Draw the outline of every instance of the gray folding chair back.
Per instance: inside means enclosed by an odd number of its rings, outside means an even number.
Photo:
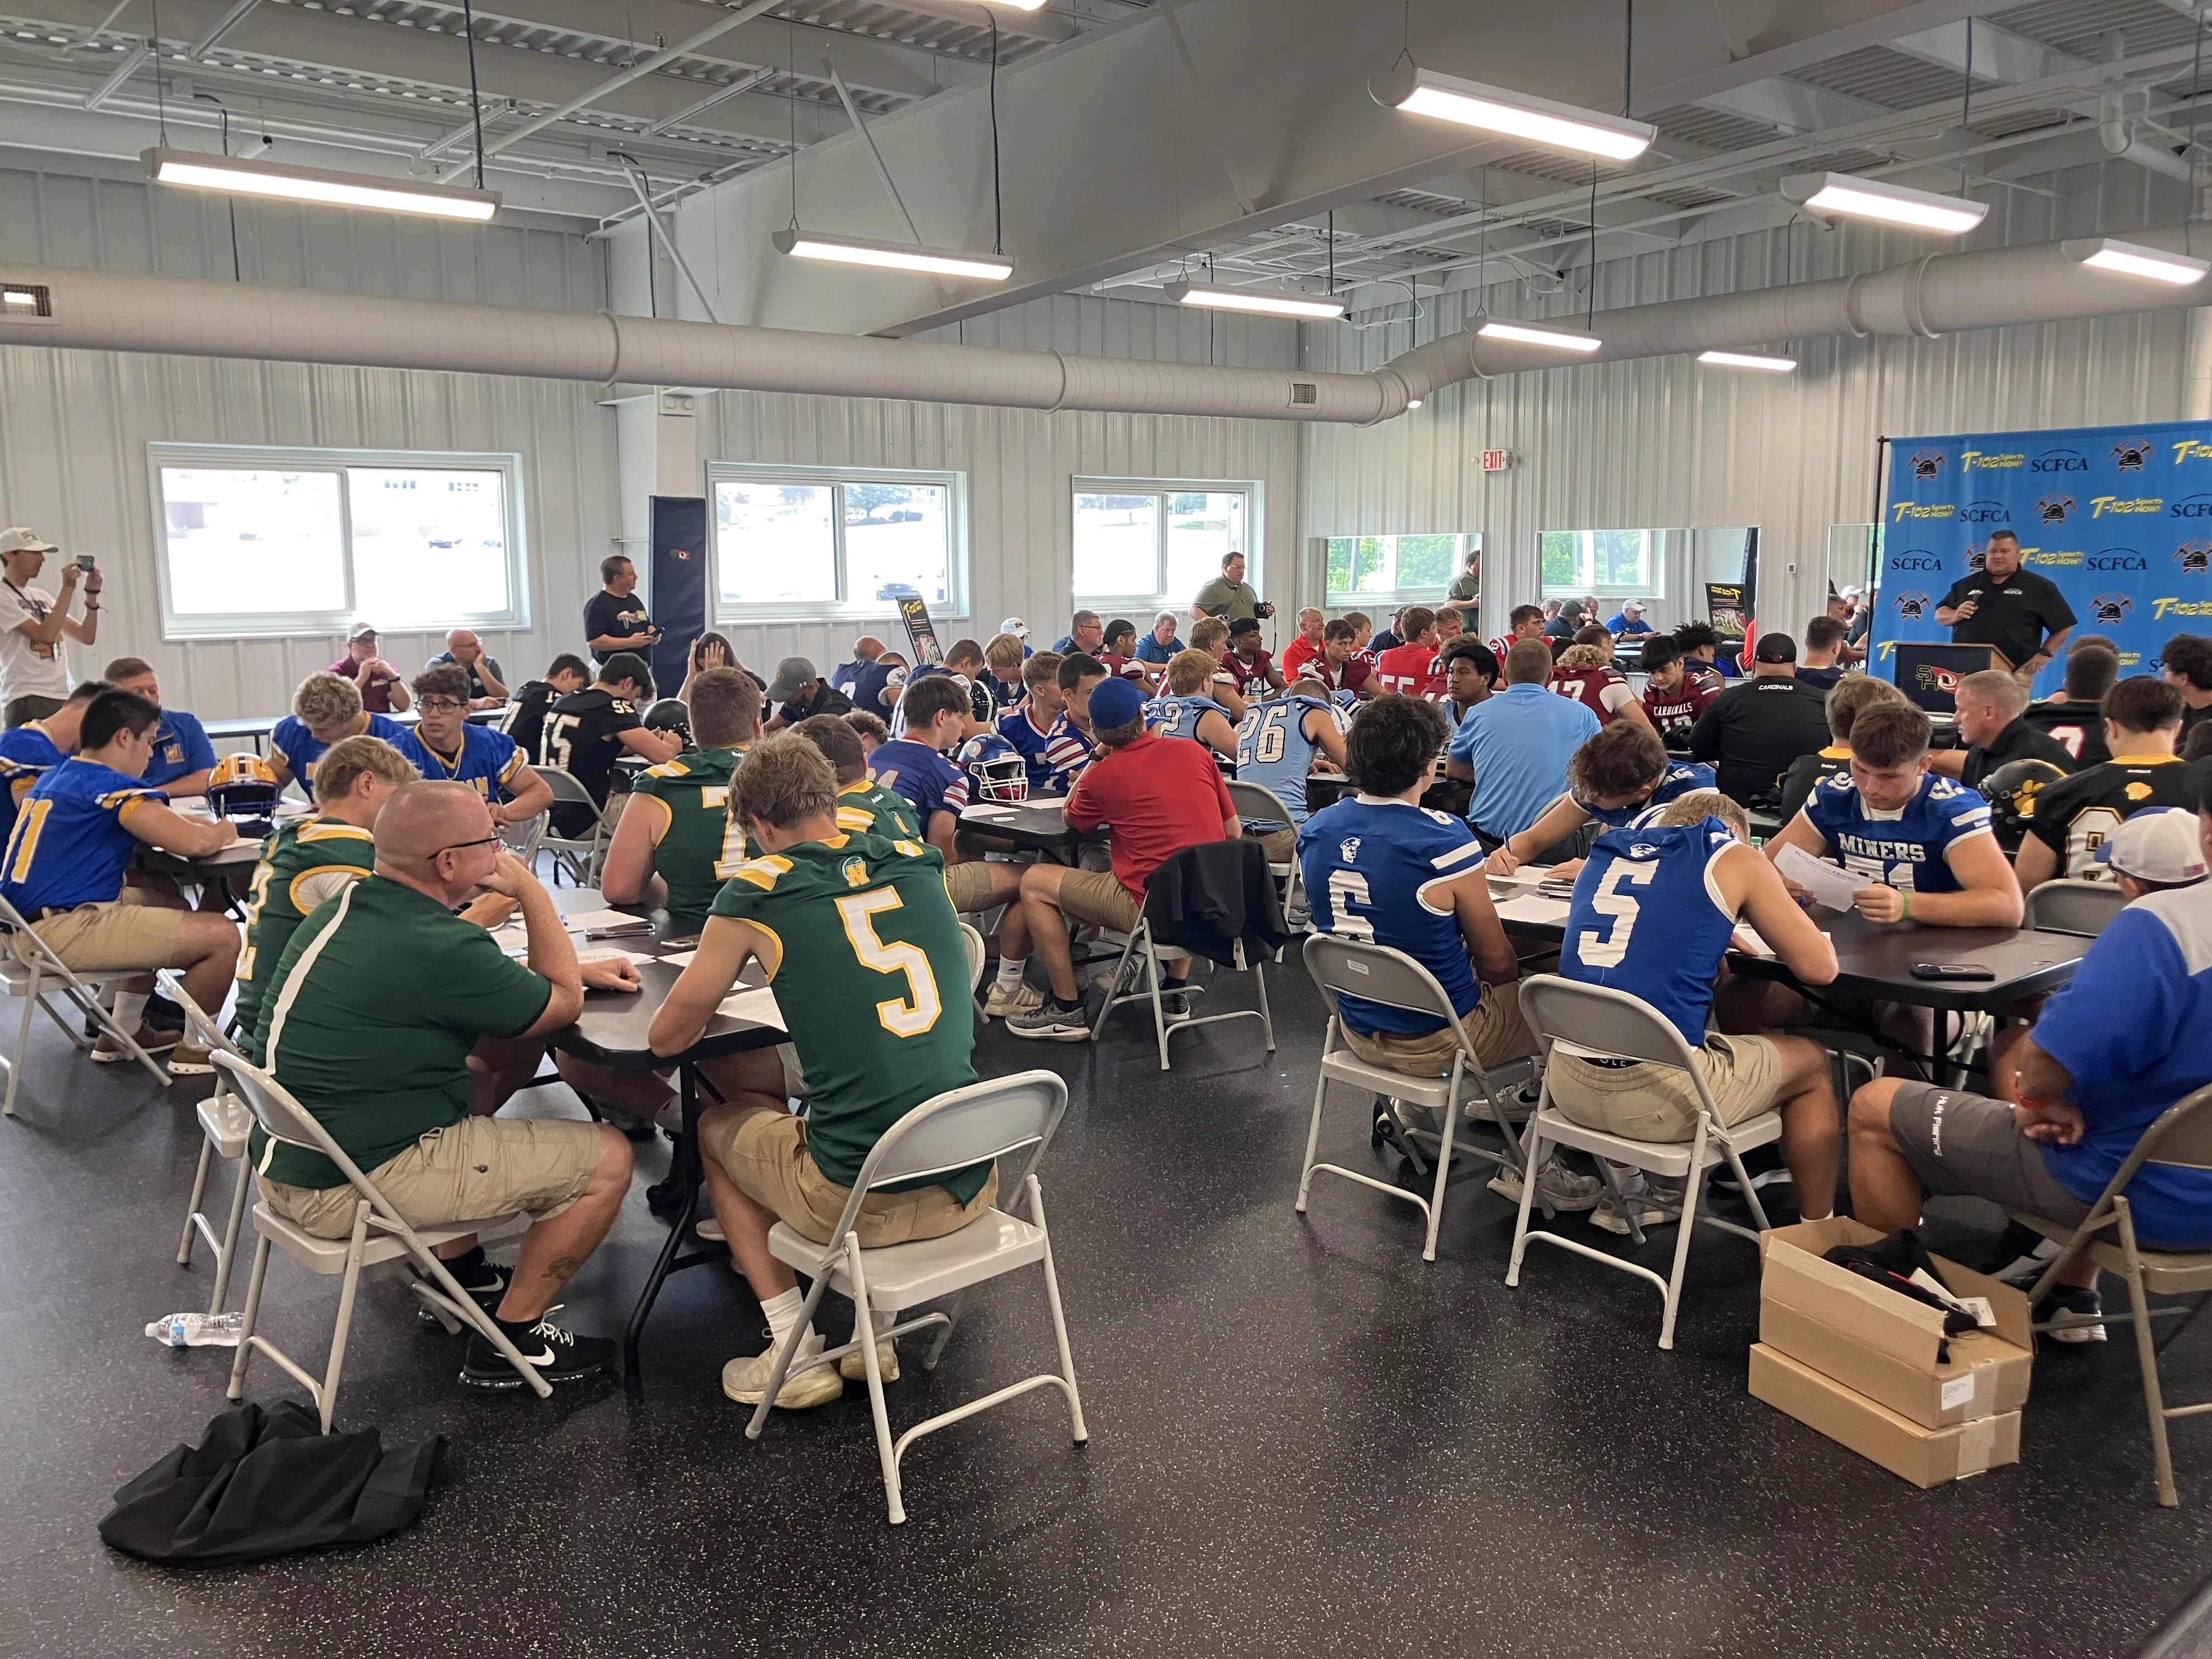
[[[522,1218],[509,1214],[416,1229],[407,1223],[316,1118],[267,1071],[224,1048],[212,1054],[218,1072],[235,1090],[270,1141],[255,1173],[263,1176],[277,1145],[319,1153],[337,1166],[357,1194],[351,1237],[344,1241],[319,1237],[271,1209],[264,1198],[253,1210],[258,1236],[238,1347],[227,1393],[233,1401],[242,1397],[248,1364],[256,1351],[266,1354],[310,1391],[327,1433],[334,1412],[361,1271],[404,1259],[416,1270],[411,1287],[450,1332],[466,1325],[489,1339],[528,1385],[542,1397],[551,1389],[490,1317],[459,1285],[432,1249],[457,1238],[512,1229]],[[325,1372],[319,1380],[256,1329],[272,1242],[315,1273],[343,1275],[340,1299]]]
[[[1087,1440],[1036,1169],[1066,1115],[1066,1085],[1053,1073],[1032,1071],[950,1091],[914,1109],[884,1133],[865,1159],[843,1212],[826,1243],[817,1243],[781,1222],[769,1231],[770,1252],[812,1281],[799,1318],[779,1346],[766,1390],[745,1431],[749,1439],[761,1437],[774,1402],[791,1373],[833,1364],[857,1349],[863,1358],[889,1517],[894,1525],[905,1520],[898,1464],[917,1438],[1041,1387],[1057,1388],[1066,1401],[1075,1443]],[[922,1364],[933,1370],[957,1323],[962,1295],[973,1285],[1031,1264],[1042,1267],[1058,1353],[1058,1370],[1038,1373],[917,1423],[893,1440],[884,1396],[878,1345],[929,1327],[939,1328]],[[949,1235],[865,1250],[852,1231],[869,1189],[945,1175],[1026,1151],[1029,1158],[1016,1186],[1027,1200],[1027,1222],[995,1207]],[[800,1360],[797,1350],[827,1288],[850,1297],[855,1310],[853,1340]],[[902,1310],[949,1298],[947,1308],[901,1320]]]
[[[606,834],[601,807],[581,781],[561,768],[547,765],[535,769],[552,790],[555,808],[566,805],[581,805],[593,814],[590,834],[579,836],[561,836],[549,828],[539,836],[538,847],[553,854],[556,869],[565,870],[577,886],[591,886],[596,884],[599,860],[604,853]]]
[[[2041,884],[2027,893],[2024,925],[2028,928],[2096,937],[2129,901],[2115,882],[2058,878]]]
[[[87,1047],[78,1022],[65,1017],[46,1000],[58,992],[82,1018],[90,1020],[100,1034],[112,1037],[165,1088],[172,1081],[169,1073],[137,1042],[135,1033],[123,1031],[108,1010],[99,1006],[99,987],[140,976],[144,969],[132,969],[78,972],[69,968],[8,900],[0,897],[0,981],[26,999],[14,1054],[7,1062],[8,1081],[0,1115],[13,1116],[34,1011],[44,1011],[81,1051]],[[14,942],[17,936],[29,940],[27,963],[17,952]]]
[[[196,1239],[203,1239],[215,1254],[216,1269],[208,1313],[220,1314],[226,1302],[244,1210],[252,1183],[245,1157],[252,1115],[229,1084],[228,1074],[217,1070],[212,1095],[198,1103],[196,1111],[204,1138],[176,1258],[179,1266],[190,1267]],[[197,1041],[210,1051],[244,1054],[217,1023],[184,988],[181,972],[170,968],[157,971],[156,979],[184,1012],[187,1027]],[[218,1234],[213,1219],[202,1210],[213,1163],[217,1157],[236,1164],[233,1194],[222,1231]]]
[[[988,948],[980,931],[964,920],[960,924],[969,965],[971,995],[978,988],[986,966]]]
[[[1423,1259],[1433,1261],[1451,1164],[1456,1153],[1467,1152],[1516,1172],[1522,1168],[1522,1150],[1511,1127],[1516,1115],[1510,1091],[1534,1076],[1534,1061],[1524,1059],[1487,1068],[1474,1048],[1447,992],[1425,966],[1407,953],[1371,942],[1316,933],[1304,945],[1304,964],[1324,999],[1329,1015],[1296,1209],[1306,1212],[1314,1175],[1325,1172],[1354,1182],[1420,1208],[1427,1219]],[[1433,1189],[1427,1197],[1357,1170],[1317,1158],[1321,1122],[1328,1086],[1333,1081],[1377,1096],[1425,1107],[1441,1120],[1435,1135],[1404,1129],[1395,1112],[1389,1115],[1390,1131],[1418,1171],[1424,1173],[1416,1140],[1432,1139],[1436,1146]],[[1447,1074],[1419,1079],[1369,1063],[1349,1047],[1339,999],[1346,996],[1443,1021],[1457,1036],[1458,1048]],[[1462,1115],[1471,1116],[1477,1093],[1504,1139],[1498,1149],[1455,1140]]]
[[[1225,786],[1239,817],[1248,823],[1258,820],[1269,820],[1297,828],[1297,820],[1285,802],[1270,790],[1255,781],[1228,780]],[[1271,864],[1270,868],[1283,883],[1282,901],[1286,915],[1297,907],[1297,896],[1303,886],[1299,861],[1295,852],[1285,865]]]
[[[1756,1241],[1769,1224],[1740,1152],[1780,1139],[1781,1115],[1772,1109],[1729,1127],[1724,1125],[1691,1047],[1678,1030],[1650,1005],[1623,991],[1546,975],[1522,981],[1519,1002],[1525,1022],[1544,1045],[1548,1062],[1558,1060],[1559,1046],[1591,1057],[1648,1063],[1687,1073],[1698,1103],[1696,1123],[1688,1141],[1646,1141],[1577,1123],[1551,1103],[1555,1066],[1547,1064],[1542,1100],[1530,1122],[1526,1155],[1532,1167],[1540,1167],[1547,1144],[1568,1146],[1592,1155],[1636,1244],[1644,1243],[1639,1212],[1648,1200],[1626,1199],[1614,1166],[1621,1164],[1680,1178],[1684,1184],[1676,1218],[1680,1229],[1668,1277],[1559,1233],[1529,1227],[1533,1182],[1525,1184],[1505,1282],[1517,1286],[1527,1244],[1538,1240],[1644,1279],[1660,1291],[1663,1310],[1659,1346],[1671,1348],[1691,1236],[1699,1223]],[[1699,1197],[1710,1170],[1723,1161],[1732,1169],[1752,1212],[1756,1230],[1698,1212]]]

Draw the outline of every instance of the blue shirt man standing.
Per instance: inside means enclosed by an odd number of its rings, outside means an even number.
[[[1448,745],[1448,775],[1474,782],[1468,820],[1490,846],[1500,843],[1533,825],[1546,807],[1566,791],[1568,763],[1577,748],[1601,728],[1596,714],[1577,700],[1553,694],[1547,687],[1553,663],[1548,647],[1540,640],[1514,644],[1504,662],[1508,688],[1470,708]]]

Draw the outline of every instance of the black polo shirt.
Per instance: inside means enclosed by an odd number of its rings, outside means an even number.
[[[650,625],[647,605],[641,595],[617,596],[603,590],[588,600],[584,614],[584,633],[586,642],[598,638],[629,638],[646,631]],[[590,653],[594,662],[603,665],[611,653],[591,647]],[[635,647],[641,653],[650,647]]]
[[[1977,603],[1975,615],[1952,627],[1952,642],[1991,645],[2002,652],[2011,666],[2016,669],[2042,648],[2045,636],[2075,625],[2077,619],[2056,585],[2044,577],[2022,568],[2001,580],[1981,572],[1971,572],[1954,584],[1940,602],[1940,607],[1954,609],[1971,599]]]
[[[1978,788],[1985,777],[2003,765],[2016,759],[2032,758],[2047,761],[2070,775],[2079,764],[2063,743],[2023,718],[2015,718],[1990,745],[1968,747],[1962,769],[1961,780],[1967,787]]]
[[[1790,677],[1771,676],[1741,681],[1730,686],[1706,708],[1691,732],[1690,751],[1693,759],[1716,765],[1720,791],[1743,805],[1777,799],[1783,775],[1800,757],[1825,749],[1830,738],[1824,693]]]
[[[817,714],[842,715],[853,711],[854,705],[850,699],[830,685],[826,678],[816,681],[816,694],[812,700],[793,699],[781,704],[776,712],[787,725],[795,726],[801,720]]]

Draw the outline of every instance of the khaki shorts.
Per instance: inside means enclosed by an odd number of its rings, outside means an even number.
[[[1256,838],[1271,865],[1285,865],[1296,861],[1297,828],[1292,826],[1268,832]]]
[[[1647,1142],[1685,1142],[1693,1139],[1700,1106],[1694,1084],[1682,1071],[1645,1062],[1614,1068],[1555,1048],[1547,1073],[1552,1101],[1566,1117],[1582,1126]],[[1693,1053],[1723,1126],[1731,1126],[1771,1109],[1784,1071],[1780,1050],[1773,1041],[1758,1036],[1715,1036]]]
[[[1536,1053],[1538,1046],[1523,1022],[1518,1002],[1518,980],[1495,986],[1485,985],[1478,1006],[1459,1021],[1486,1069]],[[1346,1042],[1361,1060],[1410,1076],[1427,1078],[1448,1075],[1461,1050],[1457,1036],[1449,1026],[1417,1036],[1382,1032],[1364,1036],[1346,1025],[1342,1028]]]
[[[1084,870],[1069,870],[1061,879],[1058,902],[1062,914],[1073,921],[1095,925],[1121,933],[1133,933],[1142,921],[1142,905],[1112,873]]]
[[[186,912],[148,902],[143,890],[126,888],[116,902],[86,905],[43,919],[27,916],[40,939],[70,968],[87,972],[167,967],[173,963]],[[13,942],[17,957],[29,963],[29,941],[19,935]]]
[[[597,1124],[562,1120],[471,1117],[423,1134],[414,1145],[368,1173],[370,1181],[411,1227],[422,1228],[522,1212],[537,1220],[560,1214],[583,1194],[598,1167],[603,1138]],[[303,1188],[262,1180],[260,1192],[271,1208],[319,1237],[342,1237],[350,1233],[357,1194],[349,1184],[327,1188]]]
[[[992,873],[988,865],[978,860],[946,866],[945,875],[945,885],[954,909],[960,914],[975,914],[990,908],[995,902],[992,896]]]
[[[720,1130],[720,1143],[702,1149],[719,1160],[738,1188],[795,1230],[818,1243],[828,1243],[850,1196],[851,1188],[834,1184],[815,1164],[807,1147],[805,1120],[759,1110],[739,1119],[734,1130]],[[932,1185],[905,1191],[872,1192],[862,1202],[854,1231],[864,1249],[944,1236],[965,1226],[991,1208],[999,1189],[995,1167],[973,1200],[963,1206],[945,1186]]]

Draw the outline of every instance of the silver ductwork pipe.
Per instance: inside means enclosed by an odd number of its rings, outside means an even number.
[[[1898,267],[1844,277],[1611,310],[1595,319],[1601,349],[1571,359],[1553,349],[1455,333],[1417,348],[1370,374],[1329,374],[1136,361],[624,316],[496,307],[80,270],[0,264],[0,287],[34,301],[0,300],[0,343],[539,378],[945,402],[1020,408],[1374,424],[1458,382],[1579,363],[1778,346],[1826,336],[1920,336],[2198,305],[2205,295],[2083,267],[2054,243],[1929,255]],[[2179,231],[2134,234],[2130,240],[2178,251],[2184,238]]]

